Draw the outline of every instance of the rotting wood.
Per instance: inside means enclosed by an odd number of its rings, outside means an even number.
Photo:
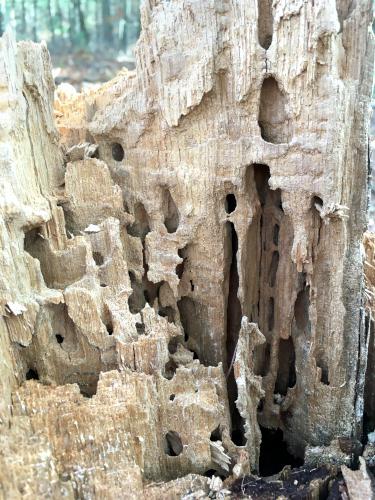
[[[57,132],[53,117],[53,87],[48,52],[42,44],[16,43],[7,33],[1,40],[1,206],[0,231],[2,244],[0,346],[1,487],[5,497],[120,497],[123,490],[136,499],[148,481],[165,483],[146,486],[145,495],[157,498],[171,488],[176,496],[199,490],[203,496],[220,494],[219,476],[239,477],[258,470],[262,429],[285,445],[285,454],[268,460],[298,460],[341,447],[332,461],[350,463],[361,439],[362,407],[372,408],[373,391],[369,369],[363,391],[367,341],[360,327],[364,293],[361,242],[366,222],[367,156],[366,132],[372,69],[371,2],[360,0],[347,11],[336,2],[234,2],[152,1],[142,4],[142,33],[136,50],[137,71],[125,71],[96,91],[76,95],[60,89],[55,105]],[[263,24],[257,13],[268,16]]]

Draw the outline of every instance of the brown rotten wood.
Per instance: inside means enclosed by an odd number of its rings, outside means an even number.
[[[305,455],[310,469],[323,460],[327,466],[350,465],[361,450],[363,407],[371,408],[372,401],[363,402],[369,333],[364,302],[362,235],[366,225],[367,164],[367,123],[372,74],[371,2],[336,2],[237,2],[153,1],[142,6],[142,31],[136,52],[137,70],[123,72],[96,91],[75,95],[65,85],[58,89],[55,107],[57,130],[53,115],[53,82],[46,47],[28,43],[15,44],[8,34],[1,39],[1,181],[1,365],[1,486],[5,496],[108,498],[149,496],[178,498],[189,493],[218,495],[232,481],[252,473],[275,474],[285,465],[302,465]],[[368,374],[365,393],[372,397],[371,378]]]

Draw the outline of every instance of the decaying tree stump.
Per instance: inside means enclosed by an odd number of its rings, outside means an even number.
[[[252,473],[272,475],[287,465],[301,465],[307,456],[310,468],[320,457],[331,457],[331,465],[351,464],[361,447],[364,406],[371,408],[374,391],[368,372],[366,393],[371,400],[363,402],[370,324],[364,305],[362,234],[366,226],[368,162],[367,127],[373,53],[370,0],[273,0],[171,0],[146,0],[142,8],[142,33],[136,49],[136,72],[123,72],[96,91],[73,95],[59,88],[55,104],[56,130],[53,115],[53,83],[47,49],[42,45],[15,42],[8,33],[0,41],[1,272],[0,411],[1,420],[0,491],[6,498],[82,498],[179,498],[189,494],[214,495],[224,487],[217,475],[230,481]]]

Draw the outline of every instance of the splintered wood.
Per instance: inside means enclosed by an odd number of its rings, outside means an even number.
[[[260,445],[277,435],[295,460],[334,456],[333,463],[346,463],[354,449],[328,453],[337,443],[361,441],[363,409],[375,405],[372,369],[375,352],[364,302],[362,234],[366,226],[367,152],[367,121],[372,72],[371,2],[280,0],[243,1],[149,0],[141,8],[142,30],[136,51],[136,71],[125,71],[97,90],[77,95],[66,86],[55,93],[47,47],[29,42],[16,44],[9,33],[0,39],[0,235],[1,239],[0,296],[0,495],[5,498],[197,498],[230,496],[230,482],[254,472],[264,474],[279,461],[279,442],[274,441],[275,454]],[[372,306],[372,288],[368,285],[367,298]],[[345,469],[345,476],[352,483],[355,476]],[[370,362],[365,381],[369,344]]]

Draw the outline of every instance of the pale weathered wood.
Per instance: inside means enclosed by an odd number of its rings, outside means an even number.
[[[366,220],[368,106],[372,80],[371,2],[280,0],[165,1],[149,0],[142,3],[142,33],[136,50],[137,70],[120,73],[114,80],[87,94],[73,94],[65,87],[56,92],[55,112],[58,134],[53,120],[52,83],[48,53],[44,46],[15,42],[8,34],[1,39],[1,241],[1,365],[1,492],[6,498],[36,497],[127,498],[177,498],[195,491],[216,496],[225,486],[218,480],[204,480],[204,473],[235,477],[258,471],[262,428],[280,430],[291,454],[302,460],[306,450],[309,460],[342,446],[332,463],[349,462],[361,437],[368,338],[365,323],[362,238]],[[371,375],[367,377],[367,407],[372,407]],[[180,481],[144,487],[148,481],[169,481],[192,473]]]

